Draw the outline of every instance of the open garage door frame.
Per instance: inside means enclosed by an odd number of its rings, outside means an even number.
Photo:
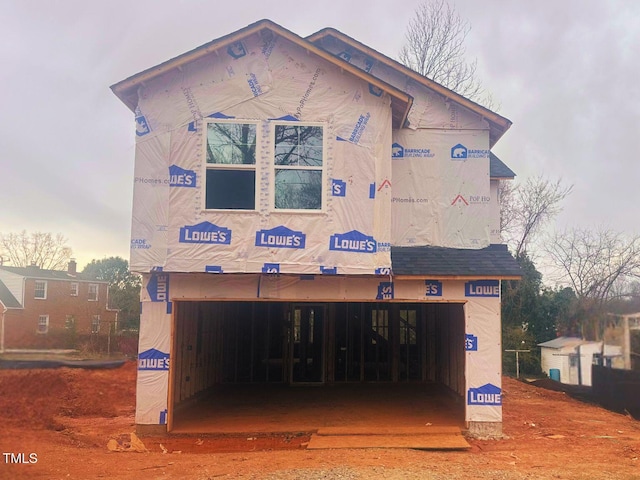
[[[172,322],[172,348],[169,380],[168,431],[172,431],[174,414],[222,384],[307,384],[433,382],[443,385],[462,399],[465,391],[465,316],[463,303],[344,302],[322,303],[256,301],[175,301]]]

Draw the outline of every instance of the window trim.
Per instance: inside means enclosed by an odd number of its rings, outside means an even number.
[[[99,284],[95,283],[90,283],[88,286],[88,301],[93,302],[97,302],[99,299]],[[95,287],[95,298],[91,298],[91,293],[92,287]]]
[[[48,282],[45,280],[35,280],[34,283],[34,299],[45,300],[47,299],[48,286]],[[38,286],[39,282],[40,283],[44,285],[43,292],[43,296],[37,296],[37,292],[39,291]]]
[[[263,140],[261,136],[261,122],[258,120],[252,120],[240,118],[221,119],[219,118],[205,118],[203,122],[202,161],[203,165],[201,178],[202,178],[203,191],[201,208],[203,212],[224,213],[257,213],[259,210],[259,205],[260,191],[259,187],[260,181],[259,153]],[[224,123],[237,125],[244,124],[255,125],[256,135],[255,164],[216,164],[207,162],[208,130],[208,125],[215,123],[224,124]],[[219,208],[207,208],[207,172],[210,170],[253,171],[255,173],[254,182],[254,209],[239,209],[231,208],[227,209]]]
[[[312,215],[325,214],[327,210],[327,196],[329,190],[327,186],[327,125],[323,122],[310,122],[276,120],[270,122],[270,136],[271,148],[269,162],[270,162],[269,197],[269,213],[301,214]],[[276,165],[275,161],[276,147],[275,136],[277,127],[282,125],[289,126],[322,127],[322,165],[318,166],[290,166]],[[284,209],[276,208],[275,204],[276,188],[276,170],[290,170],[321,171],[321,207],[318,209]]]
[[[72,296],[77,297],[79,293],[79,284],[76,282],[72,282],[70,285],[70,296]]]
[[[91,334],[99,334],[101,321],[100,315],[93,315],[91,319]]]
[[[49,327],[49,316],[48,314],[38,315],[38,321],[36,327],[36,332],[37,334],[41,334],[43,335],[48,333]],[[44,331],[41,330],[41,321],[44,320]]]

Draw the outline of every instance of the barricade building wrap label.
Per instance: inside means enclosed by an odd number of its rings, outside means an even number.
[[[454,248],[484,248],[490,244],[489,226],[491,205],[489,174],[489,150],[486,132],[474,131],[405,130],[394,131],[392,155],[392,244],[401,246],[432,245]]]

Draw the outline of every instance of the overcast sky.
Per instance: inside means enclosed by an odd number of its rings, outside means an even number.
[[[132,194],[135,131],[133,114],[109,91],[109,85],[266,17],[303,37],[331,26],[395,59],[403,43],[405,28],[421,0],[325,0],[321,2],[292,1],[150,0],[70,1],[3,0],[0,28],[0,232],[45,231],[66,235],[81,268],[92,259],[116,255],[128,258]],[[459,0],[450,2],[472,26],[466,48],[470,59],[478,59],[479,77],[500,105],[499,112],[514,124],[492,150],[517,173],[519,182],[539,174],[575,187],[554,227],[609,228],[626,234],[640,234],[640,161],[637,144],[640,132],[640,0],[550,0],[524,1],[494,0]]]

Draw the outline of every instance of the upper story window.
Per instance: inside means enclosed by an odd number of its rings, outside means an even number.
[[[240,210],[255,210],[256,204],[256,157],[257,127],[256,123],[242,123],[216,120],[206,123],[206,188],[205,209]]]
[[[319,125],[301,125],[297,123],[275,125],[274,133],[274,176],[275,180],[274,191],[274,209],[293,210],[321,210],[323,205],[324,166],[324,150],[323,127]]]
[[[91,301],[97,301],[98,299],[98,284],[89,284],[88,289],[88,300]]]
[[[70,295],[73,296],[78,296],[78,283],[71,283],[70,286]]]
[[[46,299],[47,297],[47,283],[46,281],[36,280],[35,283],[34,298],[37,299]]]

